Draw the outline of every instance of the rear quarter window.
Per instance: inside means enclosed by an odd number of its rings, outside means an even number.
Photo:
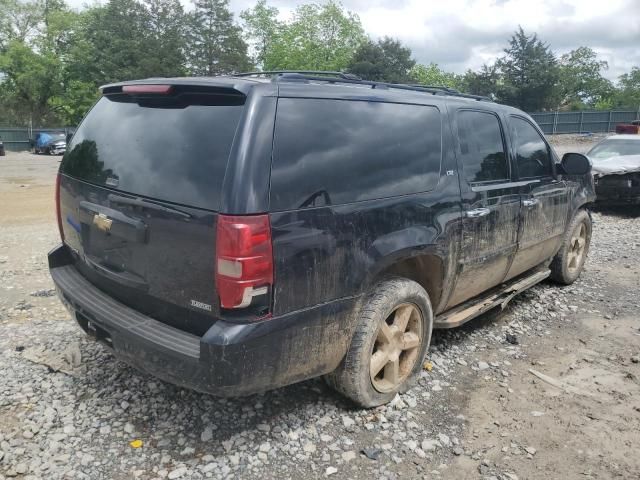
[[[346,100],[281,98],[278,103],[275,132],[271,184],[271,210],[285,210],[347,203],[421,192],[433,189],[439,181],[442,150],[442,137],[441,115],[436,107],[430,106]]]

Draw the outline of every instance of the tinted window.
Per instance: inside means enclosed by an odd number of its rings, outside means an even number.
[[[504,148],[499,119],[493,114],[488,112],[470,111],[459,111],[457,115],[457,126],[460,149],[465,178],[469,182],[483,182],[509,179],[509,170]]]
[[[156,104],[143,106],[104,96],[91,111],[75,134],[62,163],[62,172],[86,181],[132,193],[182,204],[216,210],[219,204],[221,188],[230,150],[243,106],[218,106],[198,104],[174,104],[160,102]]]
[[[440,176],[441,142],[441,124],[440,113],[435,107],[373,102],[315,99],[292,99],[284,98],[279,100],[277,113],[271,186],[271,207],[276,210],[345,203],[425,191],[435,188]]]
[[[526,178],[548,176],[552,175],[551,158],[546,144],[540,135],[532,125],[523,119],[516,117],[511,117],[511,124],[514,140],[514,146],[517,159],[519,178]]]

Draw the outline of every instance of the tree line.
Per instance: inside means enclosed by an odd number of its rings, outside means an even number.
[[[358,16],[335,1],[299,5],[287,21],[280,20],[278,9],[261,0],[234,19],[227,0],[193,0],[190,8],[185,10],[179,0],[109,0],[103,5],[90,5],[76,12],[62,0],[0,0],[0,122],[7,125],[76,125],[98,97],[100,85],[121,80],[154,77],[217,75],[254,70],[328,70],[349,72],[370,80],[449,87],[480,95],[527,110],[638,107],[640,103],[640,68],[636,67],[613,83],[603,76],[608,66],[590,47],[580,47],[560,57],[534,33],[528,34],[520,27],[508,42],[503,54],[495,63],[461,74],[446,72],[434,63],[424,65],[416,62],[410,48],[393,38],[372,39],[368,37]]]

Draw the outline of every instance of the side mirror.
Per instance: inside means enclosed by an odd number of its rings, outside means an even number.
[[[592,168],[591,161],[585,155],[578,153],[567,153],[562,156],[561,166],[564,173],[568,175],[585,175],[590,173]]]

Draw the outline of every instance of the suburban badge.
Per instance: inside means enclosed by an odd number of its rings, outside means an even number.
[[[190,302],[191,306],[194,307],[209,311],[213,311],[211,305],[195,300],[192,299]]]

